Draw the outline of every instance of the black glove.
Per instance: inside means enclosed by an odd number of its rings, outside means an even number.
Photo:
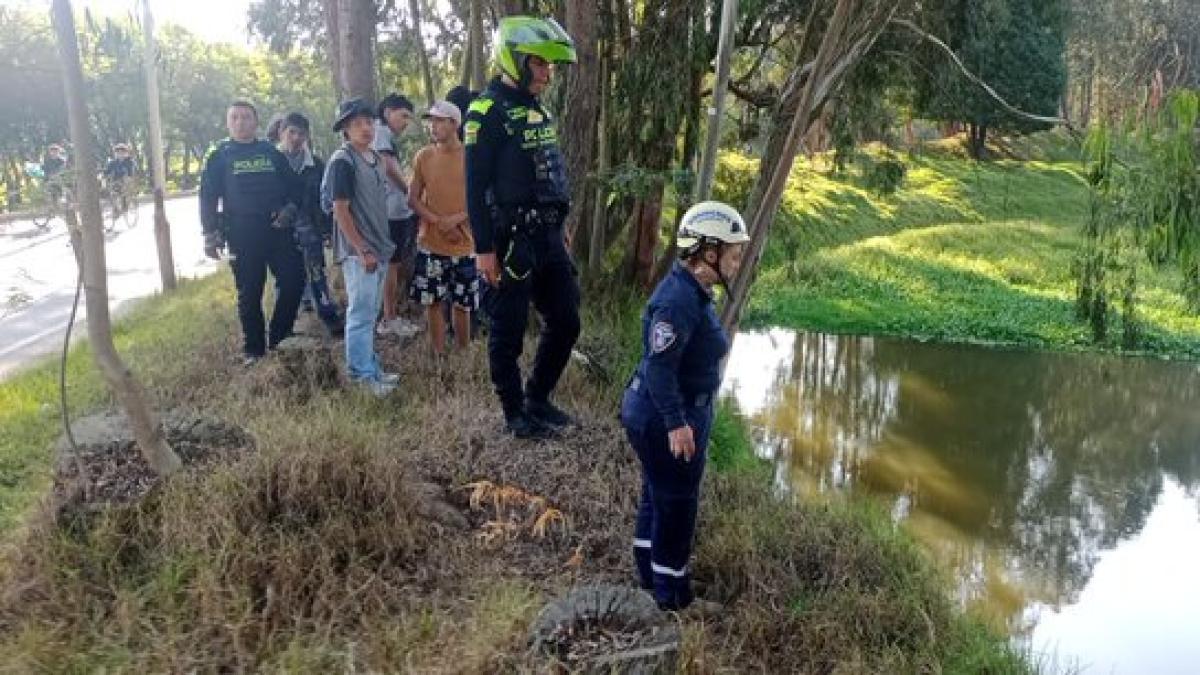
[[[221,257],[221,252],[225,247],[226,243],[223,235],[220,231],[212,230],[204,232],[204,252],[207,257],[214,260],[219,260]]]
[[[293,203],[289,203],[276,214],[270,226],[275,229],[286,229],[292,227],[298,215],[298,209]]]

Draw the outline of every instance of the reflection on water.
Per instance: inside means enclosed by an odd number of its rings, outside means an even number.
[[[775,461],[777,487],[788,493],[819,497],[846,490],[883,499],[896,517],[956,575],[958,599],[1040,650],[1052,651],[1059,661],[1086,666],[1089,672],[1196,672],[1200,658],[1200,386],[1198,365],[1101,356],[1018,352],[773,330],[737,336],[724,387],[753,425],[760,454]]]

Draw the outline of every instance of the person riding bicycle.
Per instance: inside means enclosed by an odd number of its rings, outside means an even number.
[[[133,192],[133,185],[137,172],[137,166],[132,158],[129,146],[123,142],[113,145],[113,157],[109,159],[103,171],[103,175],[107,189],[113,198],[114,216],[129,209],[129,199]]]
[[[52,144],[47,147],[47,152],[41,164],[42,179],[46,188],[47,195],[51,204],[56,204],[62,199],[64,192],[65,175],[67,168],[67,158],[64,148],[57,144]]]

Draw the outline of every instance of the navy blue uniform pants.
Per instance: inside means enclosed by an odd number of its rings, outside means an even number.
[[[627,388],[622,402],[621,419],[630,443],[638,456],[643,469],[640,503],[635,526],[633,551],[641,585],[652,592],[661,609],[678,610],[687,607],[693,601],[689,565],[698,510],[699,492],[706,461],[706,452],[713,413],[712,403],[685,408],[685,416],[693,431],[697,452],[689,461],[674,457],[670,451],[668,433],[650,397],[643,392]]]
[[[228,235],[230,250],[235,257],[231,264],[234,273],[238,296],[238,312],[244,339],[243,353],[252,356],[263,356],[267,346],[273,347],[291,335],[304,287],[304,262],[290,229],[280,230],[271,228],[265,220],[261,222],[234,221],[230,224]],[[268,268],[277,281],[278,289],[268,331],[262,307],[263,294]]]
[[[507,417],[522,410],[524,397],[546,401],[557,384],[580,332],[579,302],[580,292],[573,265],[564,244],[562,226],[538,226],[522,244],[531,258],[527,275],[519,280],[503,270],[499,287],[489,289],[483,294],[489,320],[488,352],[491,377]],[[531,302],[542,317],[543,324],[532,369],[524,390],[518,361],[523,349],[523,341]],[[510,243],[508,238],[497,238],[497,254],[503,269],[503,260]]]

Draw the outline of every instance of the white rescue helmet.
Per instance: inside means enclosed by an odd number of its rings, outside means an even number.
[[[741,244],[750,240],[744,220],[737,210],[723,202],[715,201],[705,201],[696,204],[689,208],[682,218],[677,239],[677,247],[684,250],[694,250],[704,244]]]

